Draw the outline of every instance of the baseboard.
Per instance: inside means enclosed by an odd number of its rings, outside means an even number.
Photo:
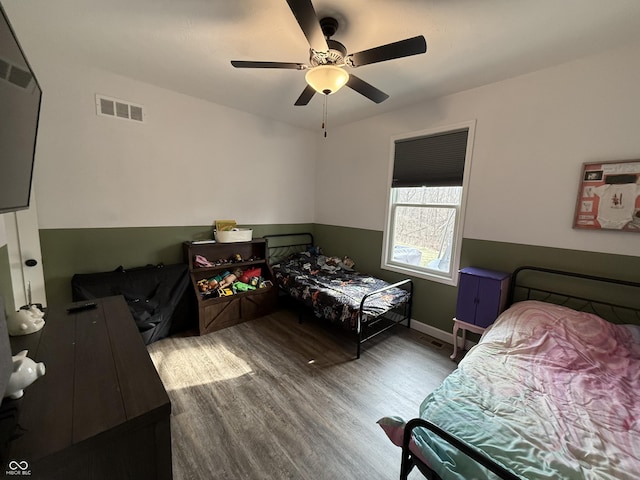
[[[446,332],[436,328],[430,325],[411,319],[411,328],[419,332],[430,336],[436,339],[447,343],[453,345],[453,332]],[[467,339],[465,345],[465,350],[469,349],[477,343]]]

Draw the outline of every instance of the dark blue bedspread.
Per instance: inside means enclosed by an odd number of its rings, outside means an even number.
[[[313,255],[308,252],[299,252],[272,266],[278,285],[292,297],[312,308],[316,316],[341,325],[346,329],[356,330],[361,300],[366,293],[390,286],[389,282],[351,270],[337,257],[328,257],[324,255]],[[364,323],[385,313],[395,307],[409,300],[410,295],[408,291],[395,287],[380,294],[373,295],[365,303],[362,321]]]

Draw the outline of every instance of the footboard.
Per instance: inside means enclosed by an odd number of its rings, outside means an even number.
[[[358,315],[357,331],[358,339],[356,357],[360,357],[362,343],[406,320],[408,328],[410,326],[413,296],[413,282],[410,278],[390,285],[389,286],[365,294],[361,300]],[[408,292],[408,299],[387,312],[373,319],[365,320],[366,316],[365,311],[367,307],[367,302],[378,295],[382,295],[390,291],[395,288],[405,288]],[[395,310],[401,309],[401,313]]]
[[[427,465],[411,451],[410,445],[414,428],[425,428],[434,434],[438,436],[481,465],[495,474],[500,478],[506,480],[520,480],[520,477],[510,472],[487,456],[439,427],[431,422],[421,418],[416,418],[407,422],[404,431],[402,449],[401,474],[399,479],[407,480],[409,474],[415,465],[425,477],[430,480],[440,480],[440,477]]]

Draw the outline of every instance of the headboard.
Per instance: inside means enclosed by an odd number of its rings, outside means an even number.
[[[274,264],[294,253],[305,251],[310,247],[314,245],[314,238],[312,234],[308,232],[302,232],[300,233],[289,233],[266,235],[262,236],[267,242],[267,248],[269,263]]]
[[[523,266],[516,269],[512,274],[508,301],[509,305],[516,302],[526,300],[537,300],[566,306],[575,310],[593,313],[614,323],[623,323],[640,324],[640,283],[622,280],[532,266]]]

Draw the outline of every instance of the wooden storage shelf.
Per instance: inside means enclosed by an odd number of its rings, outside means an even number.
[[[191,281],[197,305],[199,324],[199,331],[201,335],[211,332],[268,314],[275,310],[277,301],[277,287],[272,286],[222,297],[212,297],[202,296],[197,284],[199,280],[212,277],[225,271],[232,271],[238,268],[244,270],[250,267],[260,267],[263,280],[274,282],[274,277],[268,262],[266,243],[265,239],[256,239],[248,242],[226,243],[202,243],[184,242],[183,247],[184,260],[189,266]],[[221,259],[228,259],[236,254],[240,254],[242,258],[257,258],[255,260],[232,263],[225,263],[211,267],[202,267],[194,266],[194,257],[199,254],[211,262],[215,262]]]
[[[255,265],[260,265],[266,262],[263,260],[257,260],[255,261],[246,262],[230,263],[222,264],[217,266],[211,267],[196,267],[191,270],[192,274],[202,273],[207,274],[200,277],[205,278],[210,276],[222,270],[229,270],[238,268],[242,268]]]

